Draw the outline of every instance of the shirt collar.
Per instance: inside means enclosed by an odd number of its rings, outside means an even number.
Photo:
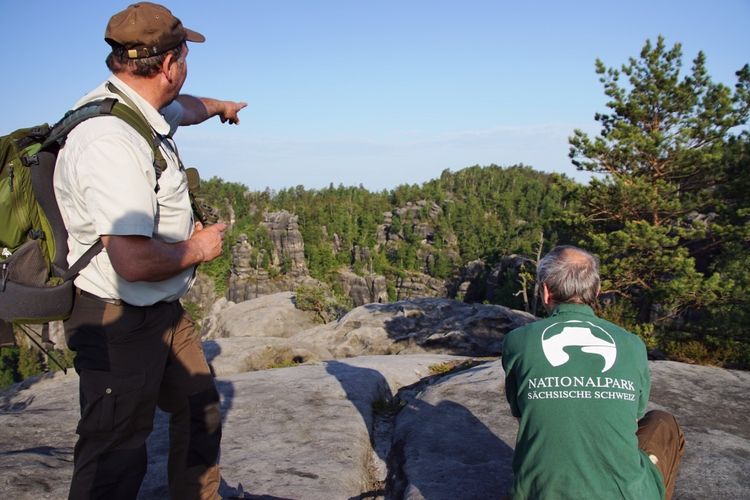
[[[159,135],[168,135],[171,128],[161,113],[157,110],[147,101],[143,98],[134,90],[112,73],[108,80],[118,88],[122,92],[130,98],[152,127]]]
[[[574,313],[586,315],[591,316],[595,316],[593,309],[589,306],[584,304],[568,303],[564,303],[556,306],[555,310],[553,311],[552,316],[556,316],[560,314],[570,313]]]

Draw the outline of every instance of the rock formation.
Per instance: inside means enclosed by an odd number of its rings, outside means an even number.
[[[494,301],[496,292],[509,283],[517,289],[518,273],[528,260],[517,256],[508,256],[490,270],[480,259],[467,264],[456,277],[445,279],[432,277],[435,265],[452,268],[460,261],[456,237],[451,233],[444,234],[438,230],[442,208],[433,202],[420,200],[383,214],[383,223],[377,228],[376,249],[397,253],[404,245],[416,243],[415,255],[419,270],[404,272],[391,283],[396,301],[422,297],[457,297],[468,302]],[[265,213],[262,224],[268,231],[271,242],[270,248],[253,248],[243,234],[232,248],[232,270],[227,297],[231,302],[239,302],[283,291],[292,291],[302,283],[311,282],[304,255],[304,242],[298,226],[298,217],[286,211]],[[384,302],[388,300],[386,277],[372,272],[373,260],[370,247],[359,245],[344,249],[338,235],[334,233],[330,237],[333,253],[351,252],[349,267],[343,267],[336,272],[335,281],[356,306],[372,302]],[[328,238],[328,228],[324,227],[320,230]]]
[[[368,274],[364,276],[360,276],[344,268],[337,270],[335,280],[340,286],[343,294],[351,299],[355,306],[360,306],[370,303],[384,303],[388,302],[388,297],[385,277],[377,274]]]
[[[202,337],[206,340],[231,337],[266,337],[287,338],[299,332],[316,326],[314,315],[296,308],[294,304],[294,294],[290,292],[280,292],[235,304],[229,303],[219,308],[216,314],[211,316],[212,320],[202,332]]]
[[[446,296],[446,285],[444,280],[434,278],[426,274],[422,273],[406,272],[402,277],[398,277],[396,281],[396,286],[397,300],[407,300],[412,298],[425,297],[442,297]]]
[[[233,302],[239,302],[283,291],[291,291],[297,286],[311,280],[304,257],[304,243],[298,225],[298,217],[286,211],[265,213],[261,225],[267,229],[272,245],[270,250],[251,247],[246,235],[241,235],[232,249],[232,272],[229,279],[228,299]],[[261,265],[267,260],[267,269]]]
[[[498,299],[498,294],[503,288],[520,289],[522,280],[521,273],[525,270],[535,271],[535,264],[530,259],[516,255],[510,255],[502,258],[498,264],[490,267],[481,259],[469,262],[461,268],[456,279],[450,280],[447,286],[447,296],[453,298],[459,298],[468,302],[481,302],[485,301],[494,302]],[[527,293],[527,300],[534,292],[530,289]],[[519,305],[523,304],[523,297],[517,300]]]
[[[284,210],[265,214],[261,224],[268,229],[273,246],[271,254],[271,263],[274,267],[284,269],[284,274],[288,274],[293,277],[308,276],[308,272],[304,256],[304,242],[298,226],[298,217]]]
[[[328,324],[305,328],[290,336],[286,334],[271,336],[272,328],[260,328],[256,326],[278,321],[298,324],[298,318],[307,314],[294,309],[292,295],[277,294],[271,296],[219,309],[218,315],[207,320],[208,329],[204,328],[204,334],[211,338],[205,350],[212,353],[212,364],[217,374],[226,375],[246,371],[306,362],[317,362],[325,359],[380,354],[406,354],[429,353],[480,356],[496,356],[501,352],[502,340],[507,332],[532,320],[533,316],[496,305],[468,304],[448,299],[419,299],[386,304],[369,304],[354,309],[339,320]],[[254,319],[261,316],[267,308],[269,320],[264,322]]]
[[[517,425],[504,400],[503,374],[499,360],[467,362],[466,358],[443,355],[361,356],[289,368],[242,373],[217,378],[224,420],[221,493],[223,498],[268,499],[433,499],[500,498],[511,483],[511,461]],[[668,410],[677,416],[686,434],[687,446],[676,485],[675,500],[743,499],[750,490],[747,462],[750,451],[750,430],[745,422],[750,406],[746,393],[750,387],[750,373],[652,360],[653,391],[651,407]],[[3,493],[10,499],[65,498],[72,470],[72,453],[77,412],[77,378],[74,373],[27,381],[0,393],[0,466],[3,470]],[[149,444],[149,469],[139,496],[143,500],[166,498],[167,417],[159,412]],[[452,364],[459,366],[459,371],[435,374]]]

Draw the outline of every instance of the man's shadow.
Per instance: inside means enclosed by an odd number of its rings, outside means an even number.
[[[508,491],[512,478],[512,461],[513,449],[507,445],[466,407],[450,400],[444,400],[435,405],[408,395],[413,392],[405,388],[403,401],[392,393],[384,376],[376,370],[353,366],[341,361],[328,361],[325,369],[338,380],[350,401],[360,413],[367,429],[374,452],[387,466],[385,482],[378,488],[365,492],[349,500],[383,497],[390,499],[402,498],[407,488],[416,488],[426,499],[483,498],[496,498]],[[421,454],[440,463],[429,470],[421,469],[419,465]],[[390,429],[385,432],[378,425],[385,419],[392,418]],[[430,471],[445,471],[445,477],[433,477]],[[464,479],[452,482],[446,478],[460,474]]]

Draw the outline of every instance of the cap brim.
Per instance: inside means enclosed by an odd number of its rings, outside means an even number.
[[[192,42],[200,43],[205,42],[205,37],[201,34],[195,31],[191,30],[187,28],[184,28],[186,35],[186,40]]]

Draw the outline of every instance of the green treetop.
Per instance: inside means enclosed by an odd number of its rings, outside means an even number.
[[[606,175],[594,179],[582,196],[582,237],[601,257],[605,292],[612,292],[622,297],[633,306],[633,319],[640,323],[666,320],[677,317],[686,310],[707,307],[725,298],[732,284],[704,262],[723,243],[717,240],[726,221],[720,220],[721,192],[727,181],[724,157],[729,142],[737,138],[732,134],[746,123],[750,112],[750,68],[746,65],[738,71],[735,89],[712,82],[706,71],[703,52],[695,58],[689,74],[682,76],[682,52],[679,43],[668,49],[660,36],[654,46],[647,40],[638,58],[632,58],[617,71],[596,60],[596,68],[608,99],[608,112],[594,115],[603,128],[594,140],[578,129],[570,139],[570,158],[579,169]]]

